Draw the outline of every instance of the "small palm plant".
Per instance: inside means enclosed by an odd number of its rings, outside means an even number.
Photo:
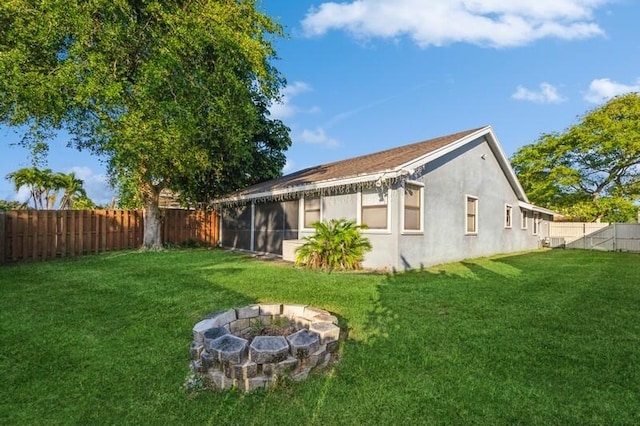
[[[372,249],[371,244],[367,238],[362,236],[360,232],[363,227],[350,220],[345,219],[333,220],[326,222],[316,222],[312,225],[315,230],[313,235],[303,238],[304,244],[297,249],[296,264],[303,264],[310,269],[349,270],[361,269],[364,254]]]

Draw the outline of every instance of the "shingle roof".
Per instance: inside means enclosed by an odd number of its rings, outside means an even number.
[[[453,143],[484,128],[481,127],[394,148],[370,154],[304,169],[276,179],[260,183],[235,192],[229,197],[238,198],[251,197],[252,195],[286,189],[294,190],[296,187],[338,179],[343,179],[365,175],[374,175],[391,170],[409,162]]]

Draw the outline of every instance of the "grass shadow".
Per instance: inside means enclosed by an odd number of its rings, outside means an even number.
[[[442,422],[465,424],[473,423],[512,424],[527,419],[536,423],[604,423],[638,419],[634,401],[640,394],[631,390],[640,384],[640,375],[629,366],[628,359],[637,359],[640,353],[629,348],[640,328],[633,320],[632,306],[640,300],[637,292],[630,300],[621,293],[635,287],[629,283],[621,284],[616,277],[628,275],[622,266],[625,260],[605,255],[549,251],[472,260],[393,275],[377,285],[377,297],[364,325],[366,340],[348,345],[336,388],[342,390],[341,395],[354,401],[352,415],[364,421],[369,416],[384,424],[392,424],[396,418],[408,418],[429,424]],[[603,316],[603,312],[614,313],[617,318]]]
[[[635,366],[640,359],[640,294],[637,287],[638,257],[619,253],[589,253],[573,251],[553,251],[479,259],[394,275],[325,273],[312,272],[219,251],[185,250],[173,252],[35,264],[0,269],[0,376],[0,424],[63,423],[214,424],[395,424],[402,422],[429,424],[498,424],[529,423],[580,424],[639,423],[640,375]],[[188,394],[183,390],[192,326],[211,311],[270,301],[311,305],[333,312],[348,335],[340,350],[340,361],[325,375],[312,375],[306,382],[284,382],[275,389],[245,395],[237,392]]]

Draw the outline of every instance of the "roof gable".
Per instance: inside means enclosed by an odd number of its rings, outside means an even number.
[[[324,188],[371,183],[387,178],[391,179],[414,174],[418,168],[463,145],[484,136],[490,146],[519,199],[528,202],[523,190],[518,181],[491,128],[486,126],[435,138],[378,152],[305,169],[268,181],[257,184],[238,191],[219,201],[221,203],[231,203],[247,201],[253,199],[276,197],[306,192],[318,191]]]

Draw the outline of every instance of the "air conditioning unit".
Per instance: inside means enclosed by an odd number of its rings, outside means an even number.
[[[557,248],[566,248],[566,242],[564,237],[546,237],[542,239],[542,247]]]

